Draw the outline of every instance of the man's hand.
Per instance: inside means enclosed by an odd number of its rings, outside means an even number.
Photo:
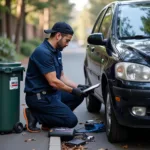
[[[74,95],[80,97],[87,97],[88,95],[84,93],[83,92],[80,88],[73,88],[72,93]]]
[[[90,85],[82,85],[80,84],[76,87],[78,88],[82,90],[82,91],[90,87]]]

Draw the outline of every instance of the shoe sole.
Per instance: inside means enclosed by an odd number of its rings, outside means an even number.
[[[36,133],[40,132],[40,130],[36,131],[33,131],[28,128],[28,121],[26,113],[26,108],[23,109],[23,113],[26,123],[26,127],[28,131],[32,133]]]
[[[42,127],[41,129],[44,131],[49,131],[50,129],[51,128],[46,128]]]

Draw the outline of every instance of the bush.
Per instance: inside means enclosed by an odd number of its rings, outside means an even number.
[[[0,61],[5,62],[10,62],[15,61],[15,56],[16,52],[15,49],[15,45],[11,42],[10,41],[10,40],[6,38],[0,37]]]
[[[21,42],[20,51],[21,53],[26,56],[30,56],[31,54],[34,50],[36,46],[35,46],[32,44],[27,42],[23,42],[22,44]]]
[[[31,39],[33,40],[28,40],[28,43],[30,43],[34,45],[36,47],[40,45],[42,41],[39,39]]]

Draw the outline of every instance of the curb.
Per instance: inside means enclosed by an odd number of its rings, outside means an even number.
[[[60,137],[50,137],[49,146],[49,150],[61,150],[61,142]]]

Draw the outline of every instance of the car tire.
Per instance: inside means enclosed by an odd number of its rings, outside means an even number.
[[[109,142],[113,143],[118,142],[122,142],[126,140],[128,136],[128,132],[126,127],[122,126],[119,124],[118,123],[114,113],[114,111],[112,107],[112,103],[111,96],[108,86],[106,88],[106,93],[105,97],[106,95],[105,99],[106,97],[105,110],[105,117],[106,121],[105,119],[106,130],[106,134],[109,141]]]

